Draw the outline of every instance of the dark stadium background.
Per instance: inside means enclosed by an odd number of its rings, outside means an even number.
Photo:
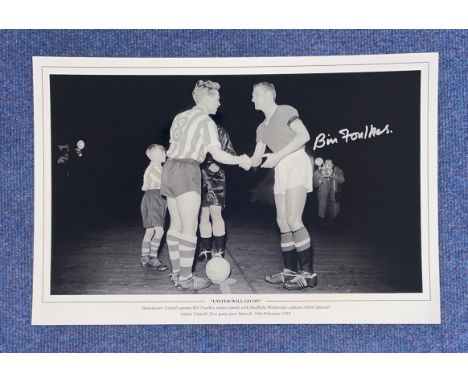
[[[278,104],[290,104],[297,109],[311,136],[307,151],[316,157],[331,158],[344,172],[346,180],[341,193],[342,214],[339,221],[341,229],[379,242],[383,252],[401,266],[403,283],[413,292],[421,289],[419,168],[420,144],[420,73],[416,71],[403,72],[230,76],[204,76],[221,84],[221,105],[214,120],[228,130],[236,152],[252,155],[255,145],[255,131],[264,114],[255,110],[251,101],[252,85],[261,81],[275,83]],[[148,163],[144,150],[151,142],[168,146],[169,129],[174,115],[193,106],[191,91],[199,76],[94,76],[52,75],[51,79],[53,244],[59,242],[68,232],[115,226],[139,226],[142,175]],[[273,208],[251,203],[249,191],[262,179],[266,171],[262,169],[246,172],[237,167],[226,168],[228,186],[226,220],[261,220],[262,216],[274,219]],[[338,144],[311,151],[317,133],[324,133],[339,137],[338,130],[362,131],[370,123],[381,129],[388,123],[393,134],[347,143],[340,139]],[[68,168],[57,165],[58,145],[67,143],[74,147],[80,138],[86,143],[82,159],[72,155]],[[316,211],[316,194],[310,194],[304,220],[314,230]]]

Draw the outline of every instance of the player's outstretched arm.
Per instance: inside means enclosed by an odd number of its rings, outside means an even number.
[[[251,158],[252,163],[252,167],[259,167],[262,161],[262,156],[265,152],[266,148],[266,144],[262,142],[257,142],[254,153]]]
[[[208,152],[212,155],[215,160],[216,161],[223,164],[232,165],[238,165],[242,163],[241,157],[232,155],[222,150],[220,146],[216,145],[210,145],[208,148]]]
[[[275,153],[271,154],[266,154],[262,156],[268,159],[262,164],[261,168],[272,168],[276,166],[279,161],[288,155],[296,151],[306,144],[310,140],[310,136],[306,128],[300,119],[298,119],[291,123],[290,127],[296,134],[292,141],[279,151]]]

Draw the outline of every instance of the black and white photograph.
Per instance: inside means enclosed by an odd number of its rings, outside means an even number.
[[[387,323],[439,322],[437,230],[437,100],[437,54],[285,58],[179,59],[34,58],[36,191],[33,323],[117,324],[122,323]]]

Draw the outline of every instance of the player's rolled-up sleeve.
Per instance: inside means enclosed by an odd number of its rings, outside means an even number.
[[[299,114],[297,110],[294,108],[289,106],[284,111],[288,126],[291,126],[292,123],[297,120],[300,120]]]
[[[299,116],[292,116],[294,117],[289,118],[287,123],[289,127],[294,121],[299,120],[300,120]]]

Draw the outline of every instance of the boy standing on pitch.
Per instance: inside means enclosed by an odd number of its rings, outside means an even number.
[[[143,266],[151,267],[157,271],[163,272],[167,270],[168,266],[162,264],[158,258],[158,252],[161,240],[164,233],[164,226],[167,207],[167,202],[160,194],[162,166],[166,159],[166,154],[165,149],[162,145],[151,144],[146,151],[146,155],[151,161],[144,174],[142,190],[145,192],[141,202],[141,210],[143,226],[146,229],[142,244],[141,257],[140,263]]]

